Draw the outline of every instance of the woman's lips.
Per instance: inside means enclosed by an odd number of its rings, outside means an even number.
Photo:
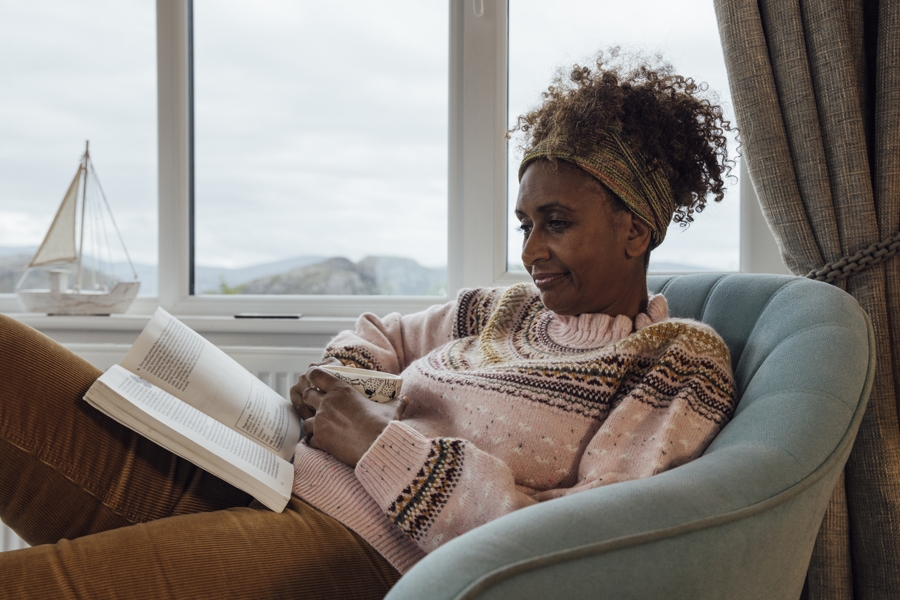
[[[535,285],[539,288],[544,288],[549,287],[563,279],[566,274],[564,273],[548,273],[544,274],[532,275]]]

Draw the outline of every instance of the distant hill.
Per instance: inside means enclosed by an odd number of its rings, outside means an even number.
[[[237,293],[248,294],[298,294],[321,295],[439,295],[446,289],[446,269],[424,267],[410,259],[395,257],[368,257],[356,263],[344,258],[337,257],[328,259],[320,263],[305,266],[272,276],[255,279],[241,286]]]
[[[197,294],[220,293],[223,288],[222,284],[230,288],[234,288],[253,280],[282,273],[297,268],[326,261],[327,257],[321,256],[300,256],[273,262],[233,269],[198,265],[195,274],[195,286]]]
[[[354,294],[433,295],[441,293],[446,285],[446,271],[442,268],[427,268],[410,259],[395,257],[368,257],[357,263],[341,258],[330,258],[319,256],[300,256],[273,262],[234,269],[198,265],[195,275],[195,286],[198,294],[238,293],[251,294]],[[0,293],[12,293],[28,262],[36,251],[36,247],[0,247]],[[135,263],[134,267],[141,282],[140,296],[154,296],[158,294],[157,265]],[[45,288],[49,286],[47,272],[35,269],[25,282],[26,287]],[[112,270],[121,281],[132,280],[132,271],[127,263],[115,263]],[[85,266],[86,278],[90,278],[93,272]],[[69,280],[71,284],[75,277],[73,268]]]
[[[25,248],[21,249],[9,249],[0,247],[0,293],[12,293],[24,269],[36,251],[36,248],[30,249]],[[44,286],[48,286],[47,279],[45,275],[45,281]]]
[[[424,267],[412,259],[386,256],[368,257],[356,263],[342,257],[300,256],[278,261],[234,269],[198,265],[195,275],[195,285],[197,294],[300,294],[323,295],[440,295],[446,288],[446,269]],[[12,293],[18,280],[37,247],[0,247],[0,293]],[[158,292],[156,265],[134,263],[141,283],[140,296],[156,296]],[[705,271],[709,269],[694,265],[651,261],[650,273]],[[48,288],[47,273],[37,269],[27,278],[26,287]],[[127,263],[114,263],[114,272],[121,281],[132,280],[132,272]],[[88,266],[88,260],[85,268],[87,282],[93,273]],[[512,266],[513,271],[522,272],[523,268]],[[73,267],[70,283],[75,279]]]
[[[0,293],[14,293],[16,284],[24,272],[28,263],[37,251],[37,247],[0,247]],[[134,264],[135,269],[141,282],[140,296],[157,296],[157,269],[155,265]],[[25,288],[49,288],[49,282],[48,272],[43,269],[34,269],[28,276],[24,283]],[[133,281],[133,273],[127,263],[114,263],[113,272],[120,281]],[[90,286],[94,279],[94,270],[91,266],[93,262],[91,257],[86,257],[83,269],[84,286]],[[75,265],[69,265],[65,267],[70,273],[68,285],[72,285],[76,277],[77,269]],[[112,278],[108,278],[107,285],[111,287],[113,282]]]
[[[251,280],[323,261],[327,257],[315,256],[302,256],[248,267],[232,269],[220,267],[198,266],[195,275],[195,286],[198,293],[219,293],[222,289],[222,284],[233,288]],[[0,293],[11,293],[27,264],[36,251],[38,247],[8,247],[0,246]],[[156,296],[158,292],[158,279],[157,266],[153,264],[134,263],[134,268],[141,283],[140,296]],[[28,278],[25,286],[39,288],[48,286],[48,278],[45,272],[36,269]],[[113,264],[113,273],[122,281],[133,280],[133,274],[127,262],[118,262]]]
[[[11,293],[15,291],[15,287],[36,250],[25,253],[0,253],[0,293]],[[24,283],[26,288],[49,288],[48,270],[36,269],[30,273]],[[105,280],[99,272],[95,279],[95,272],[90,266],[84,265],[83,270],[83,279],[85,287],[92,286],[95,280],[101,286]],[[77,274],[77,267],[69,264],[66,268],[69,272],[69,284],[73,283]],[[114,282],[112,278],[106,277],[106,286],[111,288]]]

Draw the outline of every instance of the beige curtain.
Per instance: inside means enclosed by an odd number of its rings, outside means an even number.
[[[743,154],[765,215],[780,244],[785,263],[795,274],[803,275],[897,233],[900,228],[900,0],[714,0],[735,109],[743,143]],[[900,372],[900,257],[894,257],[840,283],[872,317],[877,340],[877,368],[874,390],[854,448],[819,532],[808,576],[809,598],[848,599],[900,599],[900,428],[898,424]]]

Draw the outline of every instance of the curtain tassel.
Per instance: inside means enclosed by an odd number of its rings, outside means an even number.
[[[860,271],[885,261],[895,255],[900,249],[900,231],[892,236],[881,241],[877,242],[849,257],[844,257],[835,262],[827,264],[820,269],[812,270],[804,276],[808,278],[829,283],[847,278]]]

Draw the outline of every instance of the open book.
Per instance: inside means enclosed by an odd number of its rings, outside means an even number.
[[[120,364],[112,367],[97,380],[86,393],[85,400],[117,421],[174,453],[250,494],[270,509],[281,513],[290,498],[294,470],[289,461],[301,436],[300,420],[291,403],[264,384],[229,356],[162,309],[158,309]]]

